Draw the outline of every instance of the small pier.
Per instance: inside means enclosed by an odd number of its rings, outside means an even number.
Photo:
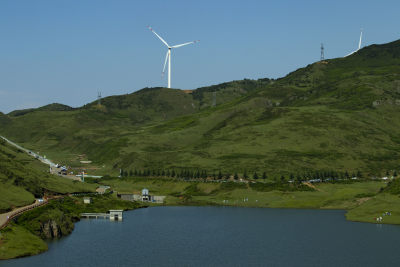
[[[122,221],[123,217],[123,210],[110,210],[109,213],[84,213],[80,214],[81,219],[82,218],[93,219],[100,219],[98,218],[104,219],[108,219],[112,221]]]

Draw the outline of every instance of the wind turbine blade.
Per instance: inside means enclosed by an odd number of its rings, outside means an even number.
[[[361,48],[362,38],[363,31],[361,28],[361,31],[359,43],[358,50]]]
[[[350,53],[345,56],[346,57],[347,57],[355,53],[356,52],[358,51],[354,51]]]
[[[199,42],[199,40],[197,40],[195,41],[189,42],[173,46],[170,48],[178,48],[186,45],[193,44]]]
[[[170,51],[167,51],[164,64],[162,74],[162,78],[164,76],[165,72],[165,70],[168,58],[169,52]]]
[[[149,30],[153,32],[167,47],[170,47],[166,41],[160,36],[149,26],[148,25]]]

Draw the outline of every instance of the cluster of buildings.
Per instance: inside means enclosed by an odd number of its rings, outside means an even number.
[[[163,203],[165,198],[165,196],[161,196],[151,195],[150,194],[148,189],[144,188],[143,190],[142,188],[142,194],[125,194],[127,193],[118,194],[118,198],[119,196],[122,200],[131,201],[151,202],[153,203]]]

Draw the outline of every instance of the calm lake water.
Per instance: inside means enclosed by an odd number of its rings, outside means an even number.
[[[218,207],[156,207],[125,212],[123,222],[112,222],[101,219],[83,220],[75,225],[74,233],[60,240],[49,243],[49,251],[38,256],[0,262],[0,266],[135,266],[141,265],[148,266],[400,266],[399,244],[400,240],[400,227],[391,225],[378,225],[345,221],[344,211],[275,209]]]

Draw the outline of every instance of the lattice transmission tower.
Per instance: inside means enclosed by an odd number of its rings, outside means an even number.
[[[321,45],[321,51],[320,60],[323,61],[324,59],[324,46],[322,42]]]

